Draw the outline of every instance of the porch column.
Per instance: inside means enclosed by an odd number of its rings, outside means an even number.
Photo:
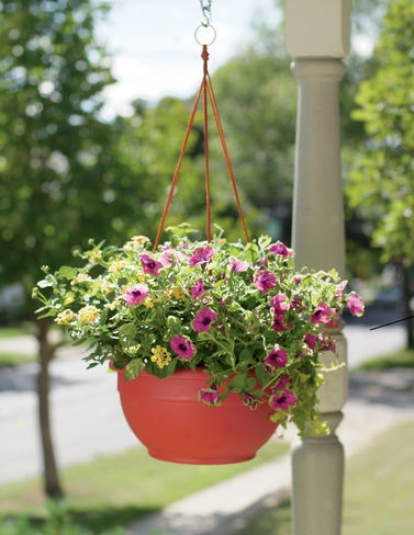
[[[294,186],[292,244],[296,252],[296,266],[327,270],[335,268],[343,277],[345,272],[345,246],[343,200],[340,167],[339,83],[345,71],[343,60],[348,53],[350,26],[351,0],[286,0],[286,43],[288,51],[293,59],[292,69],[298,81],[299,89]],[[293,535],[340,535],[341,531],[344,470],[344,450],[335,433],[343,416],[341,411],[346,401],[348,380],[346,365],[337,371],[327,373],[325,383],[319,392],[320,404],[323,419],[329,423],[330,434],[318,437],[307,437],[292,448],[293,495],[292,499]],[[346,363],[346,340],[339,329],[335,335],[340,362]],[[336,361],[333,355],[327,352],[322,357],[327,362]]]

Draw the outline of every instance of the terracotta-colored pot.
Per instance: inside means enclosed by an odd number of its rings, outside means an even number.
[[[176,371],[169,377],[161,379],[143,372],[134,380],[126,381],[123,370],[118,370],[118,388],[125,418],[135,435],[148,449],[150,456],[166,461],[191,464],[223,464],[241,462],[254,458],[259,448],[265,444],[275,431],[278,424],[269,420],[270,410],[267,403],[263,403],[253,410],[244,405],[239,395],[231,392],[220,407],[209,407],[196,399],[200,389],[206,386],[207,375],[201,368],[195,371],[185,370]]]

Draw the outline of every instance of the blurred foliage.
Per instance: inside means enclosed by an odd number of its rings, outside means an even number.
[[[413,237],[414,233],[414,122],[413,118],[414,102],[414,4],[409,0],[397,0],[391,3],[389,11],[384,19],[384,28],[374,52],[378,68],[373,76],[361,84],[356,100],[359,108],[352,113],[355,120],[363,121],[367,137],[359,152],[359,156],[347,188],[350,205],[358,210],[361,216],[374,224],[373,241],[383,252],[382,258],[384,262],[412,263],[414,259]]]

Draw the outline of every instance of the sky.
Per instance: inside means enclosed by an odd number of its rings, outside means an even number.
[[[108,117],[118,114],[127,115],[131,112],[130,101],[139,97],[152,103],[167,95],[185,98],[195,93],[201,83],[202,73],[201,46],[195,41],[194,33],[204,19],[202,13],[199,0],[114,0],[110,15],[98,28],[98,36],[103,40],[112,55],[112,70],[118,82],[104,92],[108,103],[105,113]],[[278,17],[273,0],[213,0],[211,23],[216,31],[216,41],[209,46],[210,57],[209,64],[210,73],[238,52],[243,45],[251,40],[253,35],[252,22],[263,16],[267,22],[277,21]]]

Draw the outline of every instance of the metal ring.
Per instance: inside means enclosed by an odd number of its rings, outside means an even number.
[[[202,23],[195,31],[194,35],[196,42],[200,45],[204,45],[208,46],[214,43],[216,36],[216,31],[214,27],[210,24]]]

